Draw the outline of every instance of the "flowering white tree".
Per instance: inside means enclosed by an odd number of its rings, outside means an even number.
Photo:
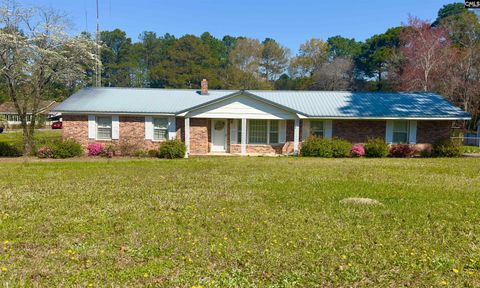
[[[5,83],[8,95],[19,115],[23,132],[23,151],[24,155],[32,154],[34,130],[40,101],[45,98],[46,89],[53,83],[70,83],[82,80],[86,75],[86,67],[95,67],[95,61],[98,61],[95,55],[95,43],[83,35],[73,37],[68,35],[66,31],[68,24],[66,17],[60,13],[51,9],[23,7],[13,0],[5,0],[0,7],[0,63],[2,67],[0,71],[0,76]],[[31,121],[27,124],[27,116],[31,113]]]

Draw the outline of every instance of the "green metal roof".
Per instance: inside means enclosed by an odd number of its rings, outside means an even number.
[[[456,119],[470,119],[470,115],[435,93],[403,92],[358,92],[336,91],[268,91],[250,90],[246,91],[230,90],[210,90],[208,95],[201,95],[198,90],[139,88],[85,88],[74,94],[58,106],[54,111],[66,113],[99,113],[154,114],[177,114],[196,107],[205,106],[212,102],[216,102],[242,94],[248,95],[285,108],[308,117],[353,118],[423,118]]]

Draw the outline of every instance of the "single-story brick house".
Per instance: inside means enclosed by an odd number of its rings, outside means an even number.
[[[207,82],[203,80],[201,90],[126,88],[85,88],[74,94],[56,108],[55,112],[63,113],[63,138],[73,138],[85,145],[95,142],[136,145],[139,149],[155,149],[163,140],[177,138],[186,143],[188,155],[203,155],[216,153],[247,154],[297,154],[302,140],[311,135],[329,138],[334,137],[342,138],[354,143],[364,143],[369,137],[382,138],[388,143],[430,144],[440,139],[450,137],[453,121],[470,119],[469,115],[435,93],[393,93],[306,91],[245,91],[208,90]]]

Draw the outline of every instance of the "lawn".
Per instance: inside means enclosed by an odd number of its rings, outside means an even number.
[[[34,135],[35,141],[39,143],[44,143],[50,141],[61,139],[62,131],[63,130],[37,130]],[[0,142],[4,142],[14,144],[18,144],[22,142],[22,133],[19,129],[18,131],[6,133],[6,132],[0,134]]]
[[[193,158],[186,160],[82,160],[35,162],[12,160],[0,164],[0,241],[0,282],[5,286],[104,286],[229,287],[396,287],[401,286],[424,287],[480,287],[480,160],[473,158],[449,159],[317,159],[285,157],[229,157],[225,158]],[[339,201],[348,197],[366,197],[380,201],[382,205],[345,204]]]

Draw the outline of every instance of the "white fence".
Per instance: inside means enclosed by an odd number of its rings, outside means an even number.
[[[452,137],[452,139],[460,139],[465,146],[479,146],[480,148],[480,138],[477,134],[471,133],[467,133],[463,135],[465,136],[456,137]]]

